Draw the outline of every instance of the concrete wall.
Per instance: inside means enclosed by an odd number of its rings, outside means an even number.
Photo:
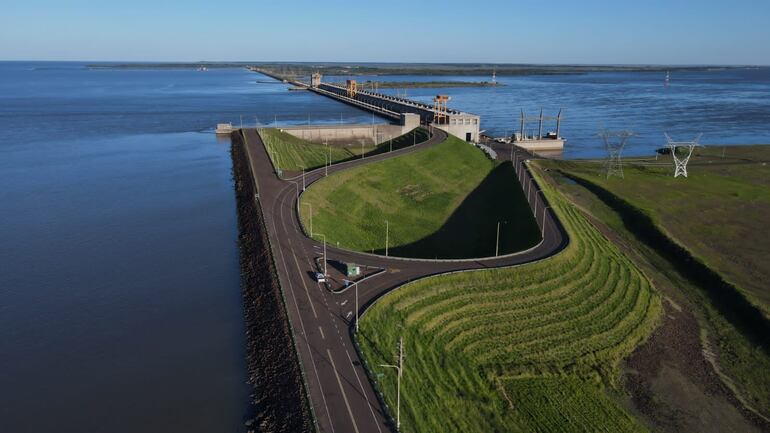
[[[470,141],[475,143],[479,141],[479,126],[478,121],[476,123],[464,124],[433,124],[434,127],[441,129],[463,140],[467,141],[467,133],[471,133],[471,137]]]
[[[303,140],[319,144],[324,144],[324,142],[335,145],[362,145],[369,146],[377,144],[399,136],[411,130],[415,126],[409,125],[376,124],[372,125],[310,125],[282,127],[281,130]]]

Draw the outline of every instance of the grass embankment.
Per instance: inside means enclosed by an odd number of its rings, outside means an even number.
[[[335,145],[327,146],[306,141],[275,128],[260,128],[259,132],[267,149],[274,166],[284,171],[295,171],[310,170],[324,166],[330,158],[332,164],[348,160],[361,155],[360,145],[343,146]],[[386,142],[364,148],[364,156],[370,156],[398,149],[422,142],[428,138],[428,132],[420,127],[416,129]]]
[[[601,177],[598,164],[560,161],[546,163],[550,168],[560,170],[581,183],[573,186],[563,182],[561,187],[585,203],[592,213],[621,236],[641,254],[648,270],[659,281],[667,281],[673,292],[691,301],[711,344],[716,349],[719,367],[731,380],[731,384],[750,405],[766,415],[770,414],[770,358],[768,354],[767,309],[767,286],[748,289],[739,285],[749,275],[754,275],[760,285],[766,280],[769,238],[767,230],[762,227],[770,199],[766,166],[760,163],[770,156],[770,146],[729,147],[723,160],[722,149],[703,149],[690,166],[688,179],[672,179],[671,168],[625,165],[625,179]],[[734,280],[730,268],[747,273]]]
[[[665,156],[656,161],[664,166],[637,165],[630,161],[624,168],[624,179],[616,177],[605,178],[597,174],[602,171],[599,165],[585,162],[561,162],[558,167],[572,174],[583,177],[624,199],[647,215],[672,238],[684,246],[709,267],[717,271],[738,288],[770,318],[770,287],[767,283],[770,278],[770,232],[766,226],[766,215],[770,214],[770,167],[761,164],[770,160],[770,146],[733,146],[721,157],[722,148],[699,149],[690,162],[688,178],[673,178],[670,157]]]
[[[342,161],[355,155],[343,147],[327,146],[311,143],[274,128],[260,128],[259,132],[275,167],[289,171],[302,171],[324,166],[330,156],[332,163]]]
[[[377,365],[393,363],[398,338],[405,337],[405,368],[401,386],[401,415],[403,432],[580,431],[637,431],[645,429],[604,393],[617,382],[619,362],[652,331],[662,308],[659,298],[641,272],[560,195],[545,184],[546,194],[572,240],[565,250],[550,259],[516,267],[436,276],[413,282],[383,297],[363,317],[357,339],[390,408],[395,408],[396,394],[394,373]]]
[[[313,212],[313,232],[325,234],[327,242],[353,250],[384,253],[387,220],[389,224],[389,254],[395,256],[433,258],[485,257],[494,255],[498,220],[500,224],[500,254],[514,252],[535,245],[540,239],[539,231],[509,163],[499,165],[485,156],[480,150],[451,135],[446,141],[433,147],[391,159],[339,172],[312,185],[301,197],[301,217],[306,229],[310,227],[309,203]]]

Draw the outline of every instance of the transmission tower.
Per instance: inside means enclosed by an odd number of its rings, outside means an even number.
[[[681,176],[688,177],[687,170],[687,165],[695,147],[699,146],[698,142],[702,134],[697,135],[694,140],[685,142],[677,142],[671,139],[671,137],[666,133],[664,133],[667,141],[667,145],[671,152],[672,158],[674,162],[674,178]],[[681,158],[677,153],[677,148],[684,148],[683,156]]]
[[[630,131],[612,131],[604,130],[599,134],[603,139],[607,153],[607,158],[605,162],[606,176],[608,178],[613,175],[623,178],[622,162],[621,158],[622,152],[628,140],[634,133]]]

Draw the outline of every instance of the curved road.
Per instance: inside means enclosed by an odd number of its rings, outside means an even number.
[[[325,433],[381,433],[395,430],[389,422],[366,372],[352,339],[355,311],[355,291],[333,293],[317,283],[312,276],[315,269],[314,258],[322,255],[321,245],[304,234],[297,211],[297,200],[302,188],[302,179],[284,180],[277,177],[261,139],[255,129],[243,129],[245,145],[254,176],[274,258],[292,327],[318,431]],[[385,269],[382,273],[367,279],[358,285],[358,305],[360,314],[380,296],[407,282],[427,276],[454,271],[516,265],[548,257],[563,249],[568,240],[561,225],[547,206],[523,163],[518,163],[521,182],[530,192],[530,202],[535,201],[537,222],[545,224],[543,241],[532,249],[519,254],[474,260],[454,261],[407,260],[354,252],[327,246],[327,259],[348,262]],[[411,152],[437,144],[446,139],[446,133],[435,129],[433,136],[425,142],[400,150],[329,166],[329,173]],[[324,168],[306,174],[306,183],[310,184],[324,176]],[[518,153],[513,159],[520,161]]]

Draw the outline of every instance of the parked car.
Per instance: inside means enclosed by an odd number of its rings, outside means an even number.
[[[322,273],[318,272],[320,273],[316,273],[315,275],[317,282],[321,283],[325,283],[326,281],[326,276]]]

